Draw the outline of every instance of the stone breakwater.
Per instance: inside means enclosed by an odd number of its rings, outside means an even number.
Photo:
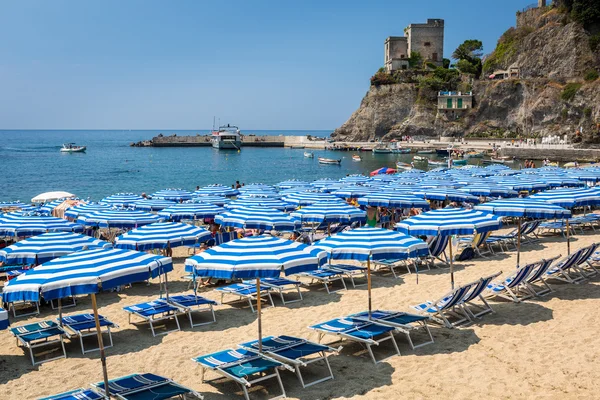
[[[282,135],[274,136],[266,136],[244,135],[242,138],[242,145],[249,147],[298,147],[318,149],[324,149],[327,144],[326,139],[309,136],[286,136]],[[158,135],[149,140],[142,141],[129,144],[133,147],[196,147],[211,146],[211,135],[205,135],[185,136],[171,135],[167,136],[163,135]]]

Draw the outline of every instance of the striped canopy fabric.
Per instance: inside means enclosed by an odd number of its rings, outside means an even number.
[[[295,205],[278,199],[269,198],[251,197],[234,200],[226,205],[224,206],[229,209],[244,207],[260,207],[271,208],[282,211],[289,211],[297,209]]]
[[[357,202],[361,205],[377,207],[398,208],[418,208],[428,210],[430,207],[428,202],[421,198],[407,194],[385,192],[387,193],[377,193],[358,198]]]
[[[553,190],[541,192],[530,196],[531,199],[539,200],[562,207],[571,208],[578,206],[595,205],[600,204],[600,192],[592,189],[559,189],[557,190]]]
[[[414,236],[418,236],[425,235],[429,236],[446,235],[467,235],[475,233],[482,233],[498,229],[502,227],[501,217],[484,211],[473,210],[457,208],[449,208],[445,209],[433,210],[406,219],[396,224],[395,229],[403,233]]]
[[[86,215],[97,211],[110,209],[111,207],[110,205],[98,203],[90,203],[86,204],[80,204],[76,206],[71,207],[66,210],[64,214],[66,218],[71,220],[75,220],[81,215]]]
[[[485,197],[493,196],[510,197],[514,197],[518,196],[518,192],[506,187],[503,187],[498,185],[483,183],[472,183],[458,189],[458,190],[477,196],[487,196]]]
[[[192,193],[186,190],[180,189],[164,189],[166,190],[161,190],[152,194],[152,198],[155,199],[167,200],[180,202],[181,201],[187,201],[192,199]]]
[[[227,242],[219,246],[213,247],[187,259],[185,263],[187,269],[192,268],[198,276],[211,277],[226,279],[273,278],[279,277],[282,271],[287,275],[318,269],[327,261],[327,253],[319,249],[309,247],[300,243],[265,235],[242,238]]]
[[[115,207],[128,207],[132,206],[136,202],[144,199],[143,197],[132,193],[118,193],[107,197],[101,200],[100,203],[106,204]]]
[[[327,251],[331,255],[333,259],[350,259],[362,261],[366,261],[370,256],[372,260],[391,259],[405,259],[429,255],[428,244],[421,240],[401,233],[379,228],[364,227],[342,232],[321,240],[313,245],[313,247]]]
[[[482,204],[474,207],[474,209],[493,213],[499,216],[521,217],[538,218],[568,218],[572,215],[570,211],[561,207],[542,201],[531,198],[518,198],[514,199],[509,199],[497,200]]]
[[[370,178],[364,175],[356,174],[352,175],[350,175],[340,179],[341,182],[357,184],[355,183],[364,183],[370,181]]]
[[[370,194],[381,192],[379,188],[364,186],[353,185],[351,186],[347,186],[332,192],[332,194],[338,197],[349,199],[347,198],[354,198],[363,197]]]
[[[280,231],[293,231],[300,228],[301,224],[300,220],[296,219],[281,211],[264,207],[239,207],[228,211],[215,217],[215,223],[225,227],[231,227],[247,229],[275,230]]]
[[[82,232],[84,227],[82,225],[70,222],[60,218],[24,212],[15,212],[0,215],[0,236],[9,236],[24,237],[37,235],[48,232]]]
[[[295,204],[299,206],[304,206],[309,205],[320,202],[329,201],[339,201],[339,198],[329,193],[319,192],[300,192],[287,195],[281,199],[289,203]]]
[[[314,223],[326,223],[347,222],[345,223],[359,222],[364,223],[366,220],[366,212],[340,201],[336,202],[326,202],[316,203],[291,213],[290,215],[299,219],[303,222]]]
[[[194,197],[192,201],[194,203],[198,203],[211,204],[222,207],[223,206],[231,201],[230,199],[224,197],[218,196],[197,196],[199,197]]]
[[[416,188],[411,190],[417,195],[422,194],[426,199],[440,201],[466,202],[473,203],[479,203],[479,199],[477,197],[465,192],[460,191],[456,189],[450,188],[445,188],[440,187],[433,189],[426,189]]]
[[[168,223],[157,223],[146,225],[142,227],[134,229],[120,236],[116,240],[115,247],[117,248],[144,251],[146,250],[171,248],[181,246],[190,246],[207,240],[212,238],[212,234],[206,229],[183,223],[166,222]]]
[[[0,251],[0,260],[6,265],[41,264],[59,257],[82,250],[89,250],[101,248],[109,248],[113,246],[110,243],[93,238],[89,236],[73,233],[61,232],[51,232],[35,236],[18,242],[1,250]]]
[[[40,211],[49,214],[51,214],[54,209],[65,201],[65,199],[58,199],[44,204],[40,207]]]
[[[41,297],[48,300],[100,292],[100,290],[109,290],[122,285],[143,281],[173,271],[172,258],[153,255],[141,252],[119,249],[97,249],[73,253],[50,261],[30,270],[7,283],[4,287],[3,298],[4,302],[29,301],[39,301]]]
[[[169,207],[177,203],[173,201],[160,199],[156,199],[145,199],[134,203],[133,208],[146,211],[159,211]]]
[[[270,190],[256,189],[246,190],[242,192],[240,188],[240,195],[237,196],[238,199],[249,198],[253,197],[266,198],[274,198],[278,199],[282,196],[279,193],[274,190]]]
[[[79,217],[77,221],[88,226],[97,226],[103,228],[130,228],[163,221],[165,217],[163,217],[138,210],[103,210]]]
[[[240,193],[237,189],[229,187],[222,185],[216,184],[214,185],[209,185],[201,188],[192,193],[192,197],[205,196],[217,196],[232,197],[237,195]]]
[[[287,180],[280,183],[276,185],[281,189],[289,189],[295,187],[305,187],[310,185],[308,182],[299,180],[291,179],[292,180]]]
[[[211,218],[225,211],[225,209],[216,205],[200,203],[179,203],[158,212],[158,215],[176,222],[187,219],[187,220],[191,220],[207,218]]]

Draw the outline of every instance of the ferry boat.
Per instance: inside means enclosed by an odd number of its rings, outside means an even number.
[[[337,165],[341,165],[341,159],[335,160],[337,159],[331,159],[319,157],[318,160],[319,163],[322,164]]]
[[[61,149],[60,148],[60,152],[69,153],[73,153],[78,152],[76,153],[81,153],[86,151],[86,146],[76,146],[75,143],[65,143]]]
[[[219,149],[233,149],[240,150],[242,145],[241,137],[239,128],[228,124],[228,125],[219,127],[218,131],[213,131],[211,139],[212,147]]]

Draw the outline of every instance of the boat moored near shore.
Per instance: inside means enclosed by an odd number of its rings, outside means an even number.
[[[213,131],[211,139],[212,147],[219,149],[231,149],[240,150],[242,145],[239,127],[228,125],[219,127],[219,131]]]
[[[86,146],[76,146],[75,143],[65,143],[61,149],[60,148],[60,152],[67,153],[82,153],[86,151]]]

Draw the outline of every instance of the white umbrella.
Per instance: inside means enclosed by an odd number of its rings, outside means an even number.
[[[37,203],[43,203],[58,199],[71,198],[75,197],[75,195],[68,192],[62,191],[54,191],[52,192],[46,192],[38,195],[31,199],[32,202]]]

